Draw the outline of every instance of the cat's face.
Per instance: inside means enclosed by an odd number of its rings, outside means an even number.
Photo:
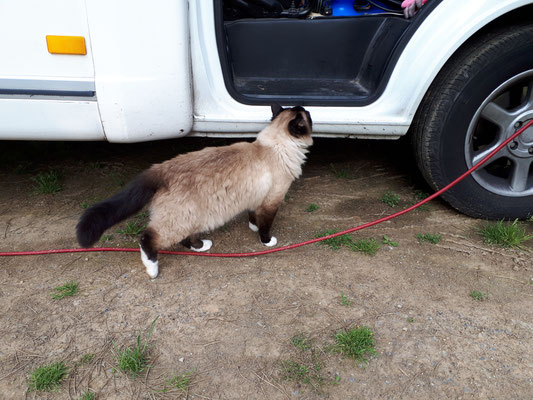
[[[272,124],[284,131],[294,140],[302,143],[306,147],[310,146],[314,143],[311,136],[312,132],[312,120],[309,112],[302,107],[298,106],[291,108],[283,108],[276,104],[272,104],[272,111],[273,115],[272,120]]]

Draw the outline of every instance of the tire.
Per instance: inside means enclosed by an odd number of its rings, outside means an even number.
[[[412,129],[413,144],[418,166],[429,185],[437,191],[456,178],[518,129],[521,124],[533,119],[533,25],[517,25],[488,32],[478,37],[459,50],[438,75],[425,97],[415,117]],[[533,215],[533,127],[531,127],[476,172],[442,195],[443,199],[459,211],[473,217],[491,219],[523,219]]]

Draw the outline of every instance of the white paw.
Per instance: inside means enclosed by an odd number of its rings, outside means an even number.
[[[249,228],[254,232],[258,232],[258,230],[259,230],[257,226],[251,222],[249,222]]]
[[[266,246],[269,247],[275,246],[277,243],[277,241],[276,237],[272,236],[270,241],[267,243],[262,243]]]
[[[151,261],[141,247],[140,251],[141,253],[141,259],[146,268],[146,271],[149,276],[153,279],[157,277],[158,275],[158,261]]]
[[[202,239],[203,246],[200,248],[195,248],[191,246],[191,250],[192,250],[196,252],[204,252],[208,250],[212,247],[212,241],[210,240],[206,240]]]

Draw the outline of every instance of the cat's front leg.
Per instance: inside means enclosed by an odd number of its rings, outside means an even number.
[[[142,232],[139,242],[140,246],[141,259],[146,269],[147,274],[153,279],[157,277],[158,273],[158,262],[157,258],[158,252],[158,246],[157,241],[158,235],[155,230],[148,228]]]
[[[277,245],[277,239],[270,235],[271,227],[279,206],[279,204],[273,205],[269,205],[263,204],[256,210],[255,215],[255,222],[257,223],[256,227],[258,228],[259,233],[261,242],[266,246],[271,247]],[[249,227],[253,230],[252,226]]]
[[[254,232],[258,232],[259,230],[257,223],[256,213],[253,211],[249,211],[249,228]]]

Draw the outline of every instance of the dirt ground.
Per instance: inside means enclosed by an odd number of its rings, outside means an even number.
[[[200,257],[160,256],[160,277],[149,280],[137,253],[97,253],[12,257],[0,257],[0,391],[2,399],[78,399],[88,390],[103,399],[533,399],[533,265],[530,252],[504,249],[484,244],[476,230],[485,222],[468,218],[436,199],[425,208],[355,234],[353,238],[373,238],[381,244],[385,235],[399,246],[383,245],[373,257],[344,247],[336,251],[316,244],[270,255],[241,259],[220,259]],[[0,251],[34,250],[77,247],[73,230],[84,207],[108,196],[141,170],[178,153],[228,141],[192,138],[147,144],[117,145],[102,143],[24,143],[0,142]],[[343,230],[380,217],[414,203],[417,191],[430,191],[420,181],[405,143],[397,142],[316,139],[302,178],[294,183],[274,222],[273,233],[281,245],[304,241],[327,229]],[[377,354],[363,364],[331,352],[335,333],[345,328],[368,326],[374,334]],[[213,252],[236,252],[264,250],[256,234],[250,231],[244,215],[206,237],[214,241]],[[116,351],[134,344],[139,334],[144,341],[156,316],[155,328],[149,340],[149,367],[134,379],[117,370]],[[27,392],[29,375],[36,367],[63,360],[70,370],[59,389],[49,392]],[[31,177],[51,169],[59,173],[63,189],[55,194],[37,194]],[[320,379],[289,380],[286,361],[304,363],[311,361],[320,367]],[[136,239],[117,232],[125,223],[110,229],[104,247],[136,247]],[[67,281],[79,282],[80,294],[54,301],[49,293]],[[165,383],[173,376],[191,373],[188,390],[170,389]],[[299,350],[290,341],[297,334],[306,334],[314,350]],[[417,233],[441,233],[439,244],[418,243]],[[401,196],[400,204],[392,209],[380,200],[389,190]],[[484,301],[477,301],[468,295],[475,289],[488,295]],[[306,211],[311,203],[320,207],[314,211]]]

